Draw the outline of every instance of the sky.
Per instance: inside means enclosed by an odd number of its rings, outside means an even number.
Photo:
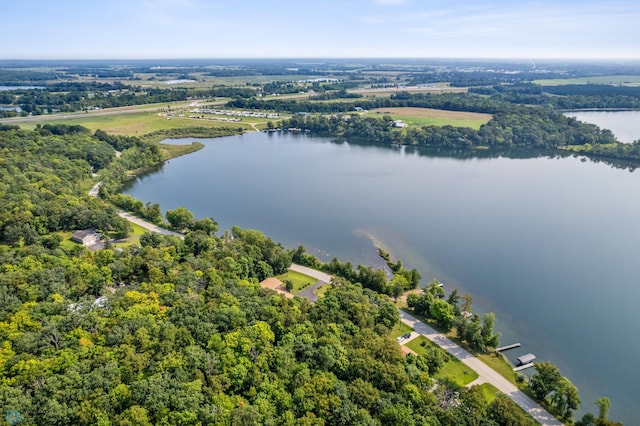
[[[3,36],[0,45],[0,59],[143,59],[176,58],[537,58],[564,59],[640,59],[640,0],[547,0],[531,1],[509,0],[477,1],[469,0],[101,0],[0,0]]]

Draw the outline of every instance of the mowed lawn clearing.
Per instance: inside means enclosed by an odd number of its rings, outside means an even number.
[[[365,115],[375,117],[389,116],[395,120],[402,120],[410,126],[422,126],[431,125],[440,126],[449,125],[457,127],[467,127],[479,129],[481,125],[487,123],[493,116],[490,114],[442,110],[436,109],[409,107],[396,107],[394,108],[380,108],[368,111]]]
[[[500,392],[495,386],[489,383],[484,383],[480,385],[481,389],[486,402],[489,404],[494,401],[496,397]]]
[[[390,332],[389,336],[395,339],[396,338],[402,336],[413,331],[413,329],[409,326],[400,321],[398,321],[398,322]]]
[[[419,336],[406,344],[407,347],[419,354],[425,354],[429,348],[434,347],[443,352],[443,356],[447,360],[442,368],[434,376],[436,379],[441,378],[449,379],[456,383],[460,386],[464,386],[472,382],[479,377],[478,373],[476,372],[460,361],[447,353],[433,342],[423,336]]]
[[[292,293],[295,294],[307,287],[314,284],[318,281],[313,278],[303,274],[293,271],[288,271],[287,273],[280,275],[276,277],[285,284],[286,280],[290,280],[293,285]]]

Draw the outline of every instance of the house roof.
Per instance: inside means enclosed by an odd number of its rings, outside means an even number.
[[[534,355],[530,353],[517,358],[520,363],[523,364],[527,364],[531,362],[536,359],[535,355]]]
[[[88,229],[84,230],[78,230],[73,232],[72,237],[73,238],[81,240],[87,237],[88,236],[98,236],[98,235],[95,230],[96,229]]]

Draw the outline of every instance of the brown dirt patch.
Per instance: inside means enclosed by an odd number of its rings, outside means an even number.
[[[397,305],[402,306],[406,306],[407,304],[407,297],[411,294],[421,294],[423,290],[422,288],[417,288],[405,292],[399,297],[397,301]]]
[[[268,278],[259,283],[260,286],[264,288],[273,290],[280,294],[284,295],[287,298],[292,298],[295,296],[284,288],[283,283],[279,279],[272,277],[273,278]]]

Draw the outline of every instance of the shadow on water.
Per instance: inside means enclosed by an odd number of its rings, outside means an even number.
[[[331,139],[331,143],[339,145],[346,144],[356,146],[376,147],[381,149],[394,151],[408,155],[416,155],[421,157],[440,158],[447,158],[459,160],[489,159],[494,158],[523,159],[533,159],[537,158],[556,159],[574,157],[583,162],[588,162],[596,164],[606,164],[612,168],[626,170],[633,172],[638,167],[638,163],[627,161],[596,156],[587,156],[581,153],[562,150],[547,150],[520,148],[510,148],[492,147],[470,148],[433,147],[421,146],[373,144],[364,140],[342,139]],[[306,136],[312,138],[314,136]]]

